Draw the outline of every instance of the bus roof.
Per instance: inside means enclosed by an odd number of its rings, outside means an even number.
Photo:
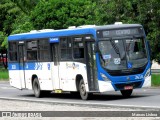
[[[82,27],[83,28],[78,27],[78,28],[69,29],[53,30],[47,31],[33,32],[23,33],[19,34],[11,35],[8,37],[8,41],[15,41],[32,39],[45,38],[56,38],[62,36],[81,35],[79,34],[91,34],[96,35],[96,31],[98,30],[109,29],[115,29],[126,28],[137,27],[141,27],[141,25],[139,24],[120,24],[116,25],[114,24],[112,25],[96,26],[92,26],[84,28]]]

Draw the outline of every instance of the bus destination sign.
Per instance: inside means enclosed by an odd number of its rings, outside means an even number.
[[[112,30],[108,30],[102,31],[102,36],[104,37],[108,37],[121,36],[133,35],[137,35],[141,34],[141,29],[137,28],[134,28],[130,29],[124,29]]]

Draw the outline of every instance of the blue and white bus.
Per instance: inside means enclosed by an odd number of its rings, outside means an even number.
[[[67,92],[76,93],[80,94],[81,98],[85,100],[89,98],[93,93],[103,93],[109,91],[121,91],[123,96],[128,97],[132,94],[133,89],[151,86],[151,65],[149,48],[145,33],[142,25],[136,24],[112,24],[114,25],[97,26],[77,27],[70,29],[39,31],[32,32],[20,34],[10,35],[8,38],[9,47],[8,51],[9,59],[9,65],[8,63],[9,73],[10,85],[19,89],[30,89],[34,91],[35,97],[41,97],[47,93],[51,92],[60,93]]]

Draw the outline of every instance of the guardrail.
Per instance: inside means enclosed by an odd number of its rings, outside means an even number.
[[[154,73],[160,73],[160,69],[151,69],[151,72]]]

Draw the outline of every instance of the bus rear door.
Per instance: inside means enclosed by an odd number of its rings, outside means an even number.
[[[25,51],[25,47],[22,41],[22,43],[19,42],[18,48],[18,52],[19,58],[18,57],[19,67],[19,74],[20,78],[19,76],[21,87],[21,89],[26,88],[25,72],[25,54],[24,49]]]
[[[58,55],[59,51],[59,43],[51,43],[51,49],[52,53],[51,51],[52,61],[52,65],[51,63],[52,69],[51,67],[52,71],[51,74],[53,82],[53,89],[57,91],[54,92],[58,92],[59,88],[60,90],[60,85],[59,70],[59,53]]]

